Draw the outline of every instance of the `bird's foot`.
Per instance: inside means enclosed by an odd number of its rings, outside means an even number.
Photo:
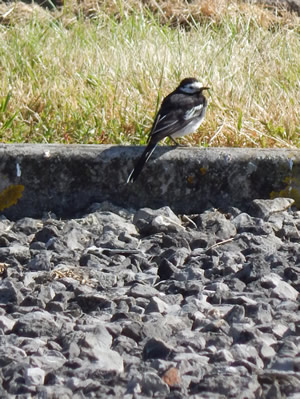
[[[182,147],[182,145],[177,142],[173,137],[169,136],[169,137],[173,143],[177,146]]]

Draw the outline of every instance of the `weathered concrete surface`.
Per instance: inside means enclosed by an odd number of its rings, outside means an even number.
[[[229,206],[235,206],[246,210],[250,200],[261,198],[272,198],[276,196],[293,197],[300,206],[300,151],[291,150],[208,148],[189,148],[159,147],[135,183],[125,184],[128,175],[135,161],[142,151],[144,147],[133,147],[93,145],[2,145],[0,147],[0,207],[6,206],[12,201],[4,198],[8,187],[25,186],[22,196],[17,203],[3,210],[2,214],[14,219],[26,216],[37,217],[46,212],[51,211],[62,217],[74,216],[77,212],[86,208],[92,203],[107,200],[126,207],[157,207],[168,205],[175,211],[181,213],[196,213],[212,206],[224,209]]]
[[[252,0],[251,3],[256,3],[261,4],[275,8],[283,9],[287,9],[288,11],[292,11],[298,13],[300,16],[300,0]]]

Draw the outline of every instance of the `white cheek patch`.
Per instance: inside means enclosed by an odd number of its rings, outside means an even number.
[[[195,90],[200,90],[202,86],[200,82],[195,82],[191,84],[191,87]]]
[[[190,94],[197,92],[201,89],[202,86],[200,82],[193,82],[195,83],[190,83],[190,84],[186,86],[181,88],[181,91],[185,93]]]

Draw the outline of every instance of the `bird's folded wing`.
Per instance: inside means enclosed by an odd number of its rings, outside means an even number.
[[[153,141],[157,142],[163,139],[163,138],[171,136],[176,133],[183,129],[191,122],[190,118],[186,120],[184,117],[179,119],[172,113],[162,116],[158,114],[155,122],[149,136]]]
[[[195,106],[189,110],[185,112],[184,117],[183,115],[184,120],[190,121],[191,119],[196,117],[200,117],[203,111],[204,105],[202,104],[198,104],[200,105]]]

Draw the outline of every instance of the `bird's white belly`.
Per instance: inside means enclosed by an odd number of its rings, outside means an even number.
[[[171,135],[174,138],[185,136],[185,135],[193,133],[198,129],[203,119],[203,117],[195,119],[192,121],[182,129]]]

